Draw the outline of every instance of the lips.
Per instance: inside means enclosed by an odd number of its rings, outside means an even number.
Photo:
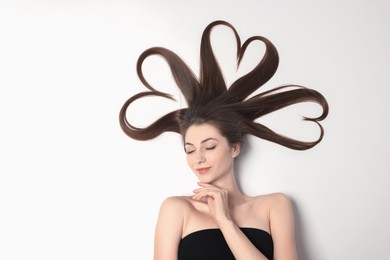
[[[211,167],[202,167],[204,168],[200,168],[194,169],[200,174],[204,174],[208,172]]]

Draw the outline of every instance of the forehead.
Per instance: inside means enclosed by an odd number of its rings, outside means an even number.
[[[220,140],[225,139],[217,128],[211,125],[207,124],[202,124],[200,125],[193,125],[190,127],[188,129],[185,136],[185,142],[196,143],[198,143],[208,138],[214,138]]]

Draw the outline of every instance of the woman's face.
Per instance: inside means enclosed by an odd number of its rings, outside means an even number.
[[[197,176],[201,182],[210,183],[214,182],[230,174],[233,174],[233,164],[234,158],[238,155],[240,146],[238,144],[230,145],[228,141],[220,132],[216,127],[208,124],[202,124],[200,125],[192,125],[187,131],[185,137],[185,149],[187,156],[187,163]]]

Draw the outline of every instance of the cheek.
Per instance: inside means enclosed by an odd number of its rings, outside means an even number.
[[[232,159],[231,154],[225,151],[217,154],[215,154],[214,160],[224,165],[227,165]]]
[[[209,161],[213,161],[215,163],[220,163],[224,161],[224,154],[221,152],[217,152],[212,155],[210,155],[209,160]]]
[[[191,166],[192,162],[191,156],[190,155],[186,155],[186,160],[188,165]]]

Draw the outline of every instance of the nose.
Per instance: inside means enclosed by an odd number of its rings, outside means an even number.
[[[206,160],[205,156],[204,156],[203,152],[200,151],[198,152],[197,153],[196,159],[198,164],[204,163]]]

